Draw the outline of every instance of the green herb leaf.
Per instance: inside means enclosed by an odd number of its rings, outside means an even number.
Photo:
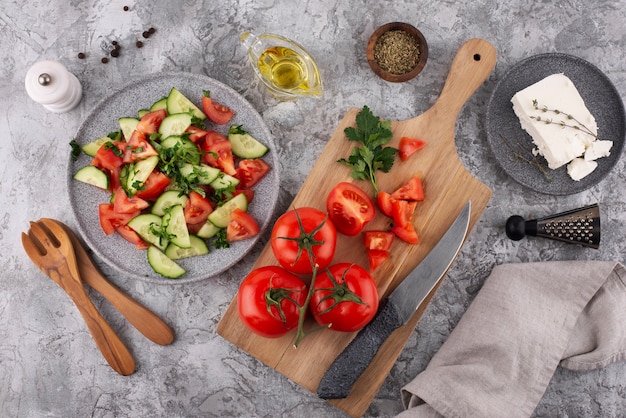
[[[383,146],[389,142],[392,137],[391,125],[390,121],[381,121],[379,117],[374,115],[368,107],[364,106],[360,112],[356,115],[356,127],[349,127],[344,130],[347,140],[358,142],[362,145],[353,148],[352,153],[347,160],[343,158],[337,161],[338,162],[352,168],[351,176],[356,179],[370,180],[376,195],[378,191],[375,174],[379,170],[385,172],[389,171],[393,165],[395,156],[398,152],[397,148]]]
[[[71,156],[73,161],[76,161],[82,152],[82,150],[79,144],[73,139],[72,139],[69,144],[71,147]]]

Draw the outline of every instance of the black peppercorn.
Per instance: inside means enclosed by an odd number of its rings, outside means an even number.
[[[78,57],[79,59],[83,59],[85,58],[85,54],[83,52],[79,52],[81,53],[78,53]]]
[[[107,57],[103,57],[101,60],[102,63],[105,64],[109,62],[107,61],[109,61]]]
[[[124,11],[128,11],[129,9],[129,7],[128,6],[124,6],[123,9]]]
[[[148,33],[150,34],[154,34],[155,32],[156,31],[154,27],[150,27],[152,28],[149,28]]]
[[[119,49],[115,49],[110,53],[112,57],[118,57],[119,55]]]
[[[136,43],[136,47],[139,48],[143,47],[143,42],[141,41],[137,41]]]
[[[144,38],[148,38],[150,35],[151,34],[147,31],[144,31],[142,34],[142,35]]]

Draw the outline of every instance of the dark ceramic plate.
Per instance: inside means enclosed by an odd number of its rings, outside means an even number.
[[[512,178],[521,184],[538,192],[553,195],[568,195],[583,191],[597,184],[610,172],[621,156],[626,130],[626,118],[621,97],[608,77],[595,66],[584,60],[574,56],[558,53],[548,53],[534,56],[521,61],[511,68],[498,83],[489,100],[486,120],[488,141],[497,161]],[[533,148],[532,139],[521,127],[510,101],[515,93],[554,73],[562,73],[571,79],[582,97],[587,107],[597,121],[599,138],[613,141],[611,155],[597,160],[599,166],[591,174],[579,181],[572,180],[567,173],[565,165],[556,170],[548,170],[546,161],[540,156],[535,158],[547,171],[546,175],[536,166],[516,157],[516,153],[528,159],[534,158],[531,152]]]
[[[225,133],[231,124],[240,125],[271,149],[263,158],[273,169],[254,187],[255,197],[248,210],[260,225],[261,232],[267,228],[277,201],[279,189],[278,163],[275,144],[270,132],[252,105],[230,87],[208,77],[189,73],[165,73],[151,76],[129,84],[107,98],[94,109],[76,133],[75,140],[81,145],[106,135],[110,132],[119,130],[118,118],[128,116],[136,117],[138,109],[149,107],[154,102],[165,96],[175,87],[200,107],[203,90],[209,90],[215,100],[235,110],[236,114],[228,125],[220,126],[207,122],[207,127]],[[181,278],[174,280],[164,278],[153,271],[147,261],[146,251],[139,251],[117,234],[105,236],[99,224],[98,205],[109,201],[109,193],[72,179],[74,173],[92,160],[83,154],[77,161],[70,160],[68,170],[68,186],[71,206],[77,221],[79,231],[89,247],[102,259],[125,275],[155,283],[171,284],[196,281],[220,274],[238,262],[253,248],[261,234],[252,239],[235,242],[227,249],[212,250],[210,254],[176,261],[187,271]]]

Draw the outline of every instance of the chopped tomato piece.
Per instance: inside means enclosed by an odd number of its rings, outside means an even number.
[[[163,120],[167,115],[167,111],[165,109],[161,109],[150,112],[146,114],[142,117],[137,125],[136,130],[143,134],[147,136],[158,132],[158,128]]]
[[[412,155],[417,151],[425,146],[425,142],[419,139],[408,137],[402,137],[400,141],[399,148],[399,156],[402,161],[405,161]]]
[[[370,197],[361,189],[357,186],[348,182],[340,182],[332,189],[327,198],[326,205],[328,215],[338,231],[346,235],[351,236],[356,235],[362,231],[363,227],[373,219],[375,215],[375,208],[374,203]]]
[[[113,204],[107,203],[103,203],[98,206],[100,224],[103,230],[106,235],[110,235],[115,232],[116,229],[122,226],[127,224],[132,218],[140,214],[140,210],[133,213],[124,214],[115,212]]]
[[[157,170],[153,170],[146,181],[143,186],[140,190],[136,192],[135,196],[149,201],[153,201],[157,199],[165,190],[171,183],[171,179],[161,172]]]
[[[231,119],[235,112],[228,107],[220,104],[211,99],[207,92],[205,90],[205,94],[202,98],[202,107],[204,112],[211,121],[217,124],[224,124],[228,123]]]
[[[106,169],[111,171],[117,169],[122,166],[124,162],[122,157],[124,155],[126,143],[117,141],[110,141],[103,144],[97,151],[91,163],[91,165],[95,166],[101,169]]]
[[[189,133],[189,138],[192,142],[197,143],[204,139],[208,132],[205,130],[193,125],[190,125],[186,130],[187,133]]]
[[[151,245],[145,241],[131,228],[127,225],[122,225],[116,229],[116,232],[120,234],[124,239],[131,243],[135,245],[137,250],[143,250],[148,248]]]
[[[393,242],[394,238],[394,234],[390,232],[386,231],[371,230],[364,233],[364,242],[366,249],[371,250],[380,250],[389,251]]]
[[[390,230],[401,240],[411,244],[415,244],[419,243],[418,237],[414,227],[412,223],[407,223],[403,228],[398,225],[393,225]]]
[[[137,129],[135,130],[126,144],[123,162],[128,163],[149,157],[158,155],[158,153],[155,149],[146,139],[146,134]]]
[[[121,186],[122,183],[120,177],[122,169],[121,167],[118,167],[107,171],[108,171],[109,183],[109,192],[114,193],[117,188]]]
[[[142,199],[135,196],[129,198],[126,193],[122,187],[118,187],[114,193],[114,199],[113,204],[115,212],[124,214],[131,213],[135,213],[136,211],[140,211],[148,207],[149,203],[147,201]]]
[[[219,168],[227,174],[234,176],[236,173],[234,159],[232,152],[232,147],[230,142],[227,137],[215,131],[208,131],[204,141],[201,145],[202,151],[205,153],[203,157],[204,161],[211,166]]]
[[[238,168],[235,177],[237,177],[245,188],[250,188],[257,184],[270,170],[272,168],[263,159],[244,159],[239,162]]]
[[[375,271],[390,255],[389,251],[372,249],[368,249],[367,252],[370,272]]]
[[[259,226],[255,219],[248,213],[236,207],[231,214],[231,219],[227,227],[227,241],[232,242],[256,236],[260,230]]]
[[[394,200],[392,206],[392,217],[395,224],[401,227],[405,227],[410,222],[416,207],[417,203],[413,201],[399,200]]]
[[[205,221],[210,213],[214,210],[209,200],[205,198],[201,195],[194,191],[189,192],[189,199],[188,199],[184,209],[184,213],[187,224],[196,224]]]
[[[424,193],[422,183],[419,177],[413,176],[407,183],[403,185],[391,194],[391,197],[397,199],[413,201],[420,201],[424,200]]]
[[[381,190],[377,195],[377,203],[380,211],[385,215],[389,217],[393,217],[393,203],[396,199],[392,198],[390,194]]]

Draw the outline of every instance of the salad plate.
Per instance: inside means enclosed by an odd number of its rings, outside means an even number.
[[[247,210],[259,224],[260,232],[255,237],[231,243],[229,248],[223,249],[211,248],[210,254],[176,260],[186,271],[179,279],[168,279],[156,273],[149,264],[145,250],[136,250],[134,245],[124,240],[119,234],[105,235],[99,223],[98,204],[109,202],[110,196],[108,192],[78,181],[72,178],[77,171],[91,162],[92,158],[83,153],[76,159],[70,158],[68,166],[68,189],[71,208],[77,222],[77,229],[89,247],[104,261],[126,276],[160,284],[175,284],[199,281],[222,273],[234,265],[250,252],[268,226],[277,202],[279,190],[279,180],[277,152],[273,137],[259,114],[247,100],[230,87],[207,76],[188,73],[160,73],[131,82],[112,94],[97,105],[79,128],[74,139],[81,146],[120,129],[118,122],[119,117],[137,117],[137,110],[150,107],[153,103],[169,94],[173,86],[200,108],[203,90],[209,90],[214,100],[234,110],[235,114],[227,125],[217,125],[205,120],[206,130],[212,129],[226,135],[230,125],[239,125],[270,149],[262,158],[272,167],[269,173],[253,188],[255,195]]]
[[[626,130],[626,118],[621,97],[612,83],[604,73],[592,64],[578,57],[561,53],[547,53],[533,56],[521,61],[508,70],[496,86],[489,101],[486,119],[487,138],[495,158],[507,174],[522,185],[541,193],[553,195],[568,195],[581,192],[597,184],[608,174],[618,161],[622,152]],[[534,156],[532,152],[534,145],[529,134],[521,128],[519,120],[515,114],[510,100],[517,92],[552,74],[562,73],[571,79],[578,90],[587,107],[597,121],[599,139],[614,141],[609,156],[598,159],[598,167],[589,175],[576,182],[568,175],[566,165],[552,171],[542,156]]]

